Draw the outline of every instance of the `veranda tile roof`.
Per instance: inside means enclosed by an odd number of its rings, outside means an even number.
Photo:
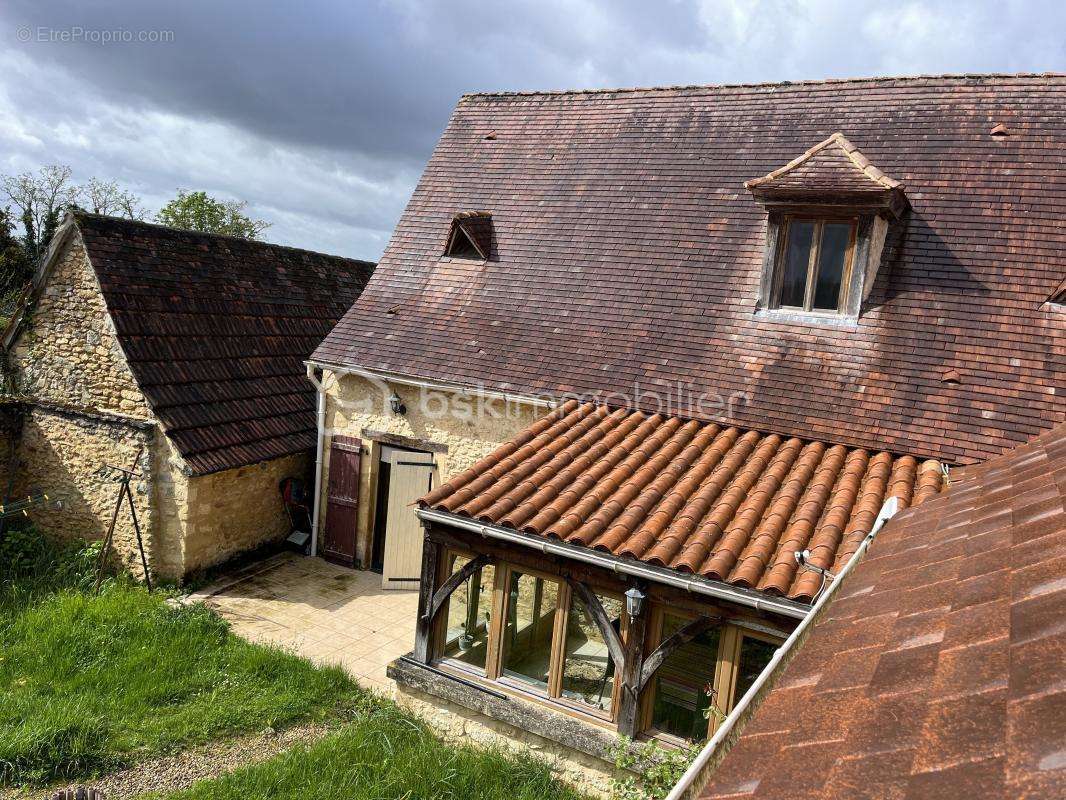
[[[844,800],[855,798],[1031,800],[1066,797],[1066,635],[1066,424],[983,465],[967,467],[940,498],[890,520],[767,695],[699,796],[704,800]]]
[[[526,431],[421,500],[423,507],[550,538],[804,602],[815,596],[822,580],[816,572],[798,569],[793,553],[809,548],[813,564],[832,569],[848,558],[869,531],[885,499],[895,495],[904,507],[918,504],[938,493],[943,479],[939,462],[752,431],[725,425],[570,401],[529,427]]]

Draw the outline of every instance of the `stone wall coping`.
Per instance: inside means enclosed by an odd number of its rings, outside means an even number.
[[[617,734],[565,714],[559,713],[513,696],[494,690],[423,664],[408,656],[403,656],[387,665],[387,675],[399,684],[449,701],[482,714],[495,720],[612,764],[616,761],[614,752],[622,740]],[[643,744],[633,741],[629,746],[635,755],[643,754]]]
[[[73,416],[101,422],[123,425],[143,431],[148,431],[154,429],[156,422],[150,419],[137,418],[115,413],[61,404],[29,397],[12,396],[2,399],[31,408],[35,408],[66,416]]]

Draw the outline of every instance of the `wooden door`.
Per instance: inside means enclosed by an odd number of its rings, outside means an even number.
[[[389,463],[390,475],[386,515],[383,572],[383,589],[417,589],[419,585],[422,556],[422,529],[415,512],[415,501],[433,488],[435,467],[433,455],[429,453],[401,450],[389,447],[382,447],[382,460]]]
[[[326,520],[319,554],[327,560],[350,566],[355,566],[356,555],[358,503],[360,486],[361,442],[356,438],[336,436],[332,440],[330,450]]]

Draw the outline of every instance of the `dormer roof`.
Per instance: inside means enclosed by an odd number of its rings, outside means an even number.
[[[761,177],[746,181],[744,185],[758,201],[766,203],[848,198],[861,204],[883,206],[898,214],[905,205],[902,183],[890,177],[874,165],[840,132],[836,132],[785,165]]]

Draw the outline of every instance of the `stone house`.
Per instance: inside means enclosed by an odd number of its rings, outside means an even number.
[[[238,238],[192,232],[76,211],[67,215],[4,338],[9,399],[19,410],[19,424],[11,438],[14,494],[42,492],[59,501],[36,508],[32,515],[44,531],[62,537],[101,538],[111,519],[118,491],[104,465],[138,469],[133,494],[153,573],[174,580],[289,533],[289,521],[279,495],[279,482],[288,476],[308,481],[315,438],[314,394],[303,364],[315,345],[358,296],[373,270],[373,264]],[[123,510],[115,531],[116,554],[135,572],[141,571],[130,514]]]
[[[448,736],[525,743],[575,777],[603,784],[618,733],[675,744],[706,739],[742,705],[748,690],[846,564],[898,509],[935,502],[958,471],[986,461],[1063,421],[1066,416],[1063,199],[1048,187],[1059,181],[1066,79],[1060,76],[966,76],[810,82],[769,85],[471,95],[462,97],[365,292],[313,353],[320,413],[314,535],[322,556],[381,573],[385,588],[420,588],[419,630],[411,655],[390,666],[401,696]]]

